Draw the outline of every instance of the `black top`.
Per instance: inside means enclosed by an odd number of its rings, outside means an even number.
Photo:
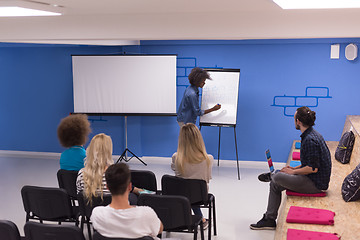
[[[329,185],[332,164],[329,150],[326,144],[324,139],[321,134],[311,127],[310,127],[301,134],[301,146],[300,153],[301,165],[302,167],[307,166],[318,169],[318,172],[307,175],[314,183],[317,188],[321,190],[327,190]]]

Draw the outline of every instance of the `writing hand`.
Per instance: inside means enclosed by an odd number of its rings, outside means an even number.
[[[218,104],[214,106],[213,109],[215,111],[220,109],[221,108],[221,104]]]

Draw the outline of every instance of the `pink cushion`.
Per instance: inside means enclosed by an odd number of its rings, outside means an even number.
[[[328,233],[312,231],[299,230],[295,229],[288,229],[287,234],[287,240],[305,240],[303,239],[310,240],[337,240],[341,238],[335,233]]]
[[[330,225],[334,225],[334,219],[335,213],[329,210],[312,208],[308,208],[295,206],[291,206],[288,213],[287,217],[286,222],[291,223],[302,223],[313,224]]]
[[[300,152],[293,152],[292,157],[293,160],[300,160]]]
[[[311,194],[301,193],[295,192],[288,190],[286,190],[286,195],[291,196],[297,196],[312,197],[324,197],[328,194],[325,192]]]

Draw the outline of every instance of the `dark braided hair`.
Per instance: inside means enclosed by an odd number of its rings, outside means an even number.
[[[295,118],[297,119],[305,125],[309,127],[314,126],[315,124],[316,116],[316,112],[313,111],[309,108],[305,106],[304,106],[297,109]]]

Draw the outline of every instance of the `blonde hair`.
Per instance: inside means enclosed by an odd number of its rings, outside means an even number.
[[[191,123],[188,123],[181,127],[178,141],[178,145],[176,161],[175,163],[181,174],[184,174],[184,167],[185,163],[196,164],[206,161],[208,166],[210,165],[210,160],[207,154],[204,142],[201,134],[199,130],[195,124]]]
[[[83,173],[84,183],[84,194],[90,203],[93,196],[98,196],[98,192],[100,191],[101,198],[103,195],[103,185],[102,187],[103,179],[103,175],[107,167],[114,163],[112,157],[113,146],[112,141],[110,136],[101,133],[93,137],[86,151],[87,155],[84,169]]]

